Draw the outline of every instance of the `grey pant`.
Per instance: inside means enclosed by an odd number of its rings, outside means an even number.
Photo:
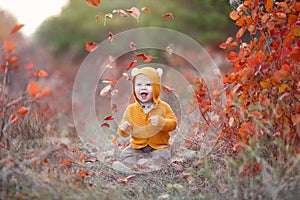
[[[121,162],[129,166],[137,166],[140,159],[145,159],[148,161],[144,164],[147,165],[165,165],[170,163],[171,157],[171,153],[170,149],[166,147],[166,148],[159,149],[157,150],[148,145],[148,146],[145,147],[140,149],[135,149],[131,146],[126,147],[121,153]]]

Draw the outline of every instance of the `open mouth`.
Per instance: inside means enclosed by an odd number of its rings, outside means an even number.
[[[148,93],[146,92],[141,92],[140,95],[142,98],[142,99],[146,99],[148,95]]]

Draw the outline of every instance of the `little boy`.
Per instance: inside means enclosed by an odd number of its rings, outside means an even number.
[[[135,103],[130,104],[127,108],[120,123],[118,130],[119,135],[126,137],[131,136],[130,145],[121,152],[121,162],[116,161],[113,165],[114,168],[126,167],[131,168],[136,167],[140,162],[138,161],[142,159],[147,162],[141,164],[148,166],[160,166],[169,162],[171,158],[171,153],[169,149],[169,144],[170,132],[176,129],[177,124],[177,120],[170,106],[159,98],[161,89],[161,83],[160,79],[163,72],[159,67],[157,70],[151,67],[145,67],[140,69],[134,68],[132,71],[132,83],[133,95],[135,99]]]

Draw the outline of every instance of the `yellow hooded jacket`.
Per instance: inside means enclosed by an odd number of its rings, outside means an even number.
[[[160,77],[158,73],[154,68],[148,67],[144,67],[138,71],[136,75],[132,78],[132,82],[133,94],[135,98],[135,103],[130,104],[127,108],[120,123],[121,125],[124,121],[128,121],[131,125],[129,129],[125,131],[118,129],[118,133],[124,137],[132,136],[130,141],[133,148],[138,149],[145,147],[148,145],[155,149],[160,149],[168,146],[170,136],[169,132],[175,130],[177,125],[177,120],[170,106],[159,98],[160,92],[161,90]],[[136,97],[134,87],[134,81],[135,77],[140,74],[142,74],[148,77],[152,83],[153,100],[155,104],[147,114],[145,114],[142,107]],[[159,115],[158,126],[153,126],[149,118],[149,117]]]

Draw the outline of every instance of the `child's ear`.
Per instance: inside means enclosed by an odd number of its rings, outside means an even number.
[[[164,71],[160,68],[157,68],[157,71],[160,77],[162,76],[163,72]]]
[[[139,70],[138,68],[133,68],[131,71],[131,75],[132,77],[136,75],[137,75],[137,74]]]

